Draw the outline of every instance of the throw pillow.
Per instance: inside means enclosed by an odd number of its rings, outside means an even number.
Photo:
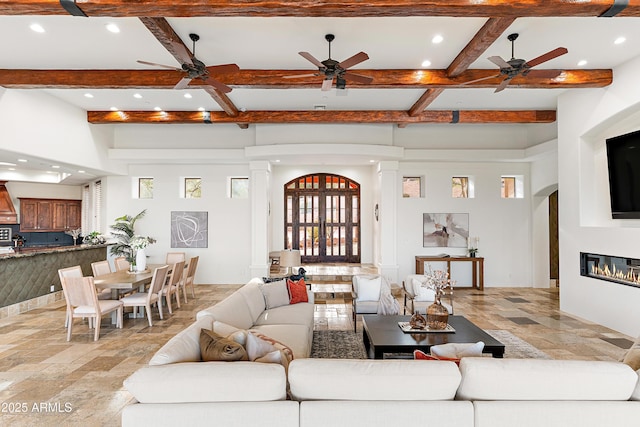
[[[414,360],[434,360],[447,361],[451,361],[459,365],[461,359],[457,358],[453,358],[439,357],[427,354],[419,350],[414,350]]]
[[[432,355],[441,358],[445,358],[458,359],[464,357],[481,357],[484,346],[484,342],[480,341],[476,343],[451,343],[433,346],[430,349]]]
[[[424,284],[422,282],[414,278],[412,280],[412,284],[415,297],[414,296],[415,301],[435,301],[435,291],[425,286],[421,286]]]
[[[375,278],[358,277],[356,278],[358,287],[357,292],[358,295],[356,299],[358,301],[380,301],[381,280],[383,279],[379,276]]]
[[[265,299],[265,304],[267,309],[275,308],[281,306],[289,304],[289,296],[285,279],[281,279],[281,280],[267,284],[261,285],[260,288],[262,292]]]
[[[640,367],[640,341],[636,340],[632,347],[627,351],[623,359],[623,363],[629,365],[633,370],[637,371]]]
[[[287,286],[290,297],[289,303],[292,304],[300,303],[304,302],[308,302],[308,297],[307,290],[305,282],[303,278],[295,281],[290,279],[287,280]]]
[[[257,332],[252,331],[247,334],[246,350],[250,361],[265,361],[271,358],[264,359],[262,358],[275,351],[281,352],[284,356],[283,360],[276,363],[281,363],[287,367],[289,361],[294,360],[293,351],[286,345],[278,341]]]
[[[203,361],[227,361],[248,360],[247,353],[243,346],[212,331],[207,329],[201,329],[200,336],[200,344],[201,356]]]

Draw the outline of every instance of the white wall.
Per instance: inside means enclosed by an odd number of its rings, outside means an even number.
[[[640,57],[614,69],[615,82],[607,88],[567,93],[560,97],[558,109],[559,212],[560,254],[560,306],[562,310],[632,336],[640,335],[640,288],[632,287],[580,276],[579,271],[579,255],[580,251],[627,257],[640,258],[640,225],[637,220],[613,220],[610,215],[604,147],[604,138],[640,128],[640,87],[637,80],[637,72],[640,68]]]

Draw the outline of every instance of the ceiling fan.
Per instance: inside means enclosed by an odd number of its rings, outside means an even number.
[[[565,54],[569,52],[566,48],[560,47],[550,51],[531,60],[527,61],[523,59],[516,59],[514,53],[514,43],[520,34],[514,33],[507,37],[512,45],[512,52],[510,61],[506,61],[499,56],[492,56],[487,59],[499,67],[500,67],[500,74],[464,83],[467,84],[496,77],[505,76],[502,82],[499,84],[494,93],[499,92],[505,89],[513,78],[519,75],[525,76],[530,72],[533,67]],[[556,70],[543,70],[536,72],[539,77],[555,78],[561,73]]]
[[[235,64],[226,64],[206,67],[206,65],[195,57],[196,48],[195,50],[196,42],[201,38],[196,34],[192,33],[188,35],[193,42],[193,52],[190,56],[190,62],[187,58],[181,65],[181,68],[139,60],[137,62],[142,64],[161,67],[186,73],[186,76],[181,79],[174,87],[174,89],[185,89],[193,79],[201,79],[206,83],[214,87],[221,92],[228,93],[232,90],[229,86],[211,77],[210,74],[223,73],[238,71],[239,67]]]
[[[360,52],[343,61],[339,62],[331,58],[331,43],[336,37],[332,34],[326,34],[325,38],[329,44],[329,58],[321,62],[308,52],[299,52],[300,55],[318,67],[318,73],[287,76],[284,78],[300,78],[312,76],[324,76],[321,91],[329,91],[332,87],[334,77],[336,80],[336,89],[345,89],[347,80],[364,84],[368,84],[372,82],[373,78],[352,73],[348,69],[370,58],[365,52]]]

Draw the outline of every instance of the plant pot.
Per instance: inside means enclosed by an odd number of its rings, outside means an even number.
[[[145,271],[146,269],[146,254],[144,250],[145,249],[141,249],[136,252],[135,263],[136,272],[137,271]]]

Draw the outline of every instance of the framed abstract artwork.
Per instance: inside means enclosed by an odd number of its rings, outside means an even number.
[[[423,213],[423,247],[454,247],[467,248],[467,244],[469,235],[469,213]]]
[[[208,212],[204,211],[171,211],[171,248],[208,248]]]

